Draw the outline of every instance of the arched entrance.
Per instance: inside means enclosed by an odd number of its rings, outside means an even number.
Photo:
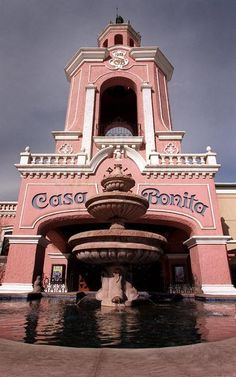
[[[192,276],[189,258],[189,253],[183,242],[189,238],[188,232],[170,225],[160,225],[154,222],[140,223],[126,223],[126,229],[142,230],[160,234],[167,238],[168,244],[158,262],[134,266],[130,265],[129,270],[130,276],[134,285],[139,291],[158,292],[167,292],[172,288],[176,286],[180,287],[192,284]],[[76,233],[91,230],[96,230],[109,228],[109,224],[83,221],[79,222],[67,221],[62,223],[51,223],[46,226],[44,230],[45,236],[50,239],[52,243],[45,255],[44,270],[44,274],[52,281],[52,271],[55,266],[64,265],[64,280],[67,287],[68,291],[97,291],[101,286],[101,277],[102,267],[98,265],[88,264],[79,262],[73,254],[68,243],[69,238]]]

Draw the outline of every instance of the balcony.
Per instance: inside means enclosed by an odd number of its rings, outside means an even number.
[[[202,175],[210,174],[213,176],[218,170],[220,166],[216,161],[216,154],[212,152],[210,147],[207,147],[207,152],[200,154],[193,153],[189,154],[164,154],[153,151],[145,158],[139,152],[144,142],[143,136],[96,136],[93,139],[98,151],[91,160],[87,159],[84,152],[80,152],[76,154],[44,154],[40,154],[32,153],[27,147],[25,152],[21,153],[21,159],[19,164],[16,164],[17,169],[24,175],[37,176],[42,174],[46,176],[49,174],[60,176],[76,175],[80,176],[83,174],[88,177],[90,174],[94,174],[98,166],[105,158],[113,156],[120,159],[125,156],[133,160],[139,168],[141,173],[149,175],[153,174],[156,176],[170,174],[180,175],[193,174]]]

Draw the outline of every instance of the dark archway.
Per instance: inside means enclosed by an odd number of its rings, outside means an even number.
[[[99,134],[101,136],[138,136],[137,113],[137,99],[134,86],[130,80],[116,80],[112,79],[107,85],[103,86],[101,90],[100,105]]]

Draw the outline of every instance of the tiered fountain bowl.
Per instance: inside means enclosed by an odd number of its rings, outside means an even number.
[[[124,224],[127,221],[134,221],[145,214],[149,206],[148,202],[144,197],[134,194],[129,190],[136,184],[131,176],[123,174],[120,164],[116,164],[112,173],[101,181],[104,191],[102,194],[91,197],[85,204],[88,211],[95,218],[102,222],[106,221],[111,223],[110,229],[95,230],[78,233],[71,237],[69,241],[79,261],[87,263],[98,264],[104,266],[104,272],[102,276],[102,287],[98,292],[96,297],[100,300],[102,305],[109,306],[120,304],[130,305],[132,301],[138,298],[138,293],[132,285],[130,276],[128,279],[128,266],[135,264],[143,264],[157,261],[162,253],[162,247],[167,242],[165,238],[159,234],[143,231],[125,229]]]

